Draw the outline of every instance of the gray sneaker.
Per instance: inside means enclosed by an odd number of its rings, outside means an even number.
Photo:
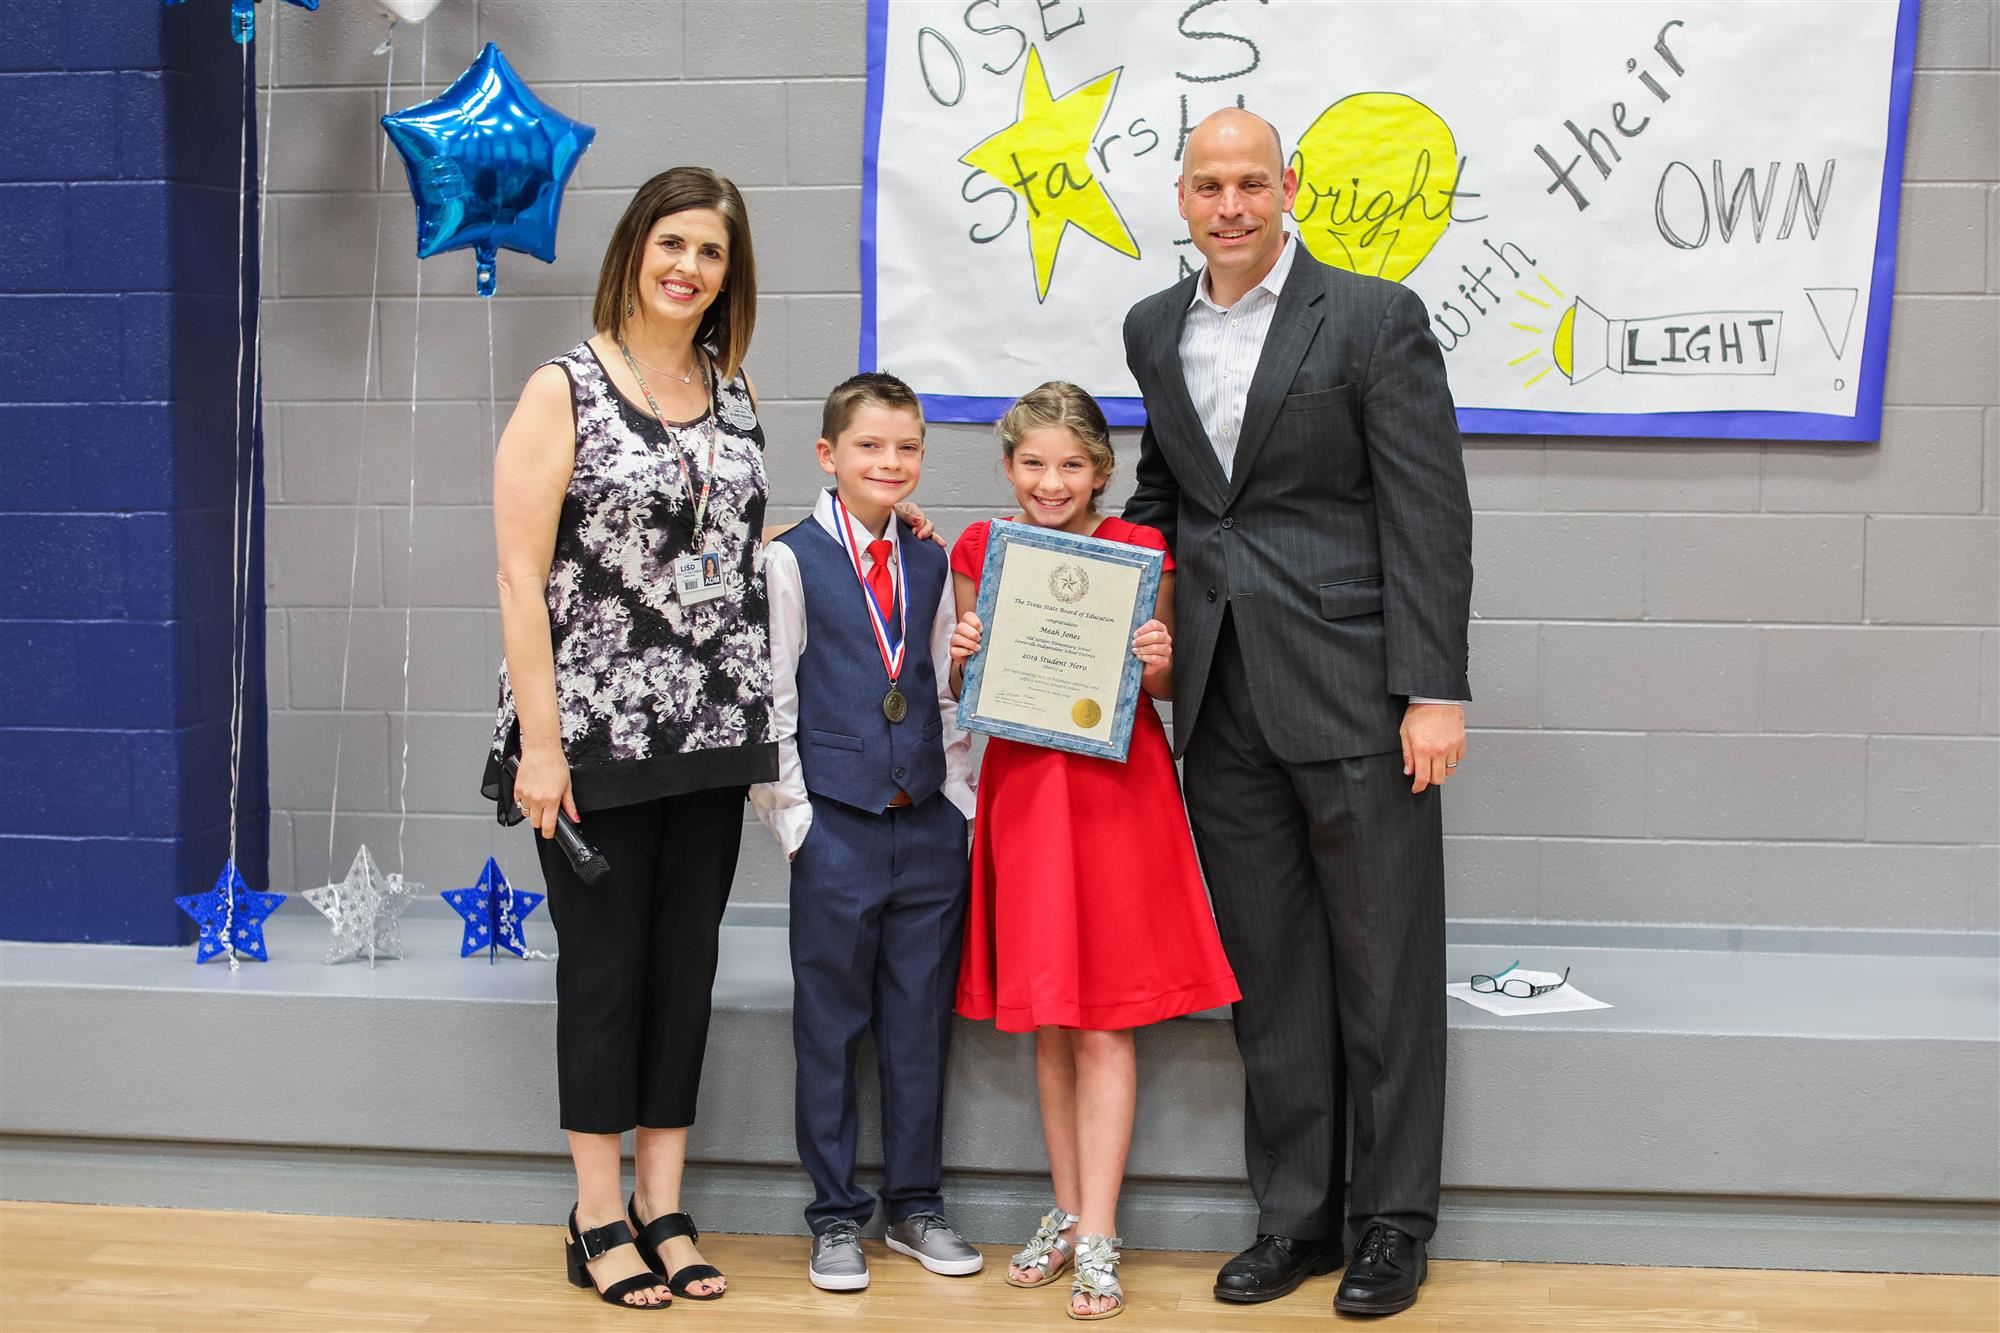
[[[916,1260],[931,1273],[949,1276],[963,1276],[978,1273],[983,1266],[984,1258],[980,1252],[962,1239],[939,1213],[919,1212],[889,1225],[884,1237],[887,1248]]]
[[[864,1290],[869,1284],[870,1276],[866,1259],[860,1244],[858,1224],[850,1220],[838,1220],[813,1239],[809,1271],[810,1280],[816,1288],[834,1291]]]

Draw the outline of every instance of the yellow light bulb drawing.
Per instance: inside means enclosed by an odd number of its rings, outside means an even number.
[[[1345,97],[1325,110],[1300,138],[1292,159],[1301,183],[1293,211],[1304,244],[1314,257],[1329,265],[1400,281],[1418,267],[1450,225],[1451,193],[1458,184],[1459,164],[1454,135],[1443,119],[1423,103],[1398,92],[1364,92]]]
[[[1574,364],[1574,332],[1577,310],[1583,303],[1579,300],[1563,313],[1552,342],[1552,356],[1557,367],[1565,377],[1575,383]]]

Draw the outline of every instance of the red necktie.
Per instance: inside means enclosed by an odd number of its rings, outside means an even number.
[[[885,622],[888,626],[892,643],[897,635],[894,623],[895,594],[893,580],[888,562],[892,552],[892,544],[885,539],[870,542],[866,549],[874,564],[867,575],[867,583]]]

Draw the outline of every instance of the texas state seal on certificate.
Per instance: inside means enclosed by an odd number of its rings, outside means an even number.
[[[1163,564],[1160,551],[1018,523],[993,522],[975,610],[982,625],[983,647],[967,662],[957,722],[963,729],[1122,762],[1126,757],[1139,699],[1142,664],[1130,649],[1136,630],[1154,614]]]

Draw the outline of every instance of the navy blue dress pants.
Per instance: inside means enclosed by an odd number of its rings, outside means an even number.
[[[941,1207],[943,1084],[968,887],[967,820],[949,800],[939,793],[916,805],[873,813],[814,797],[812,825],[792,864],[790,938],[795,988],[796,1128],[799,1156],[816,1192],[805,1216],[814,1235],[841,1218],[864,1224],[874,1212],[874,1200],[854,1184],[857,1123],[856,1057],[863,1034],[873,1030],[881,1088],[884,1170],[883,1205],[889,1222]]]

